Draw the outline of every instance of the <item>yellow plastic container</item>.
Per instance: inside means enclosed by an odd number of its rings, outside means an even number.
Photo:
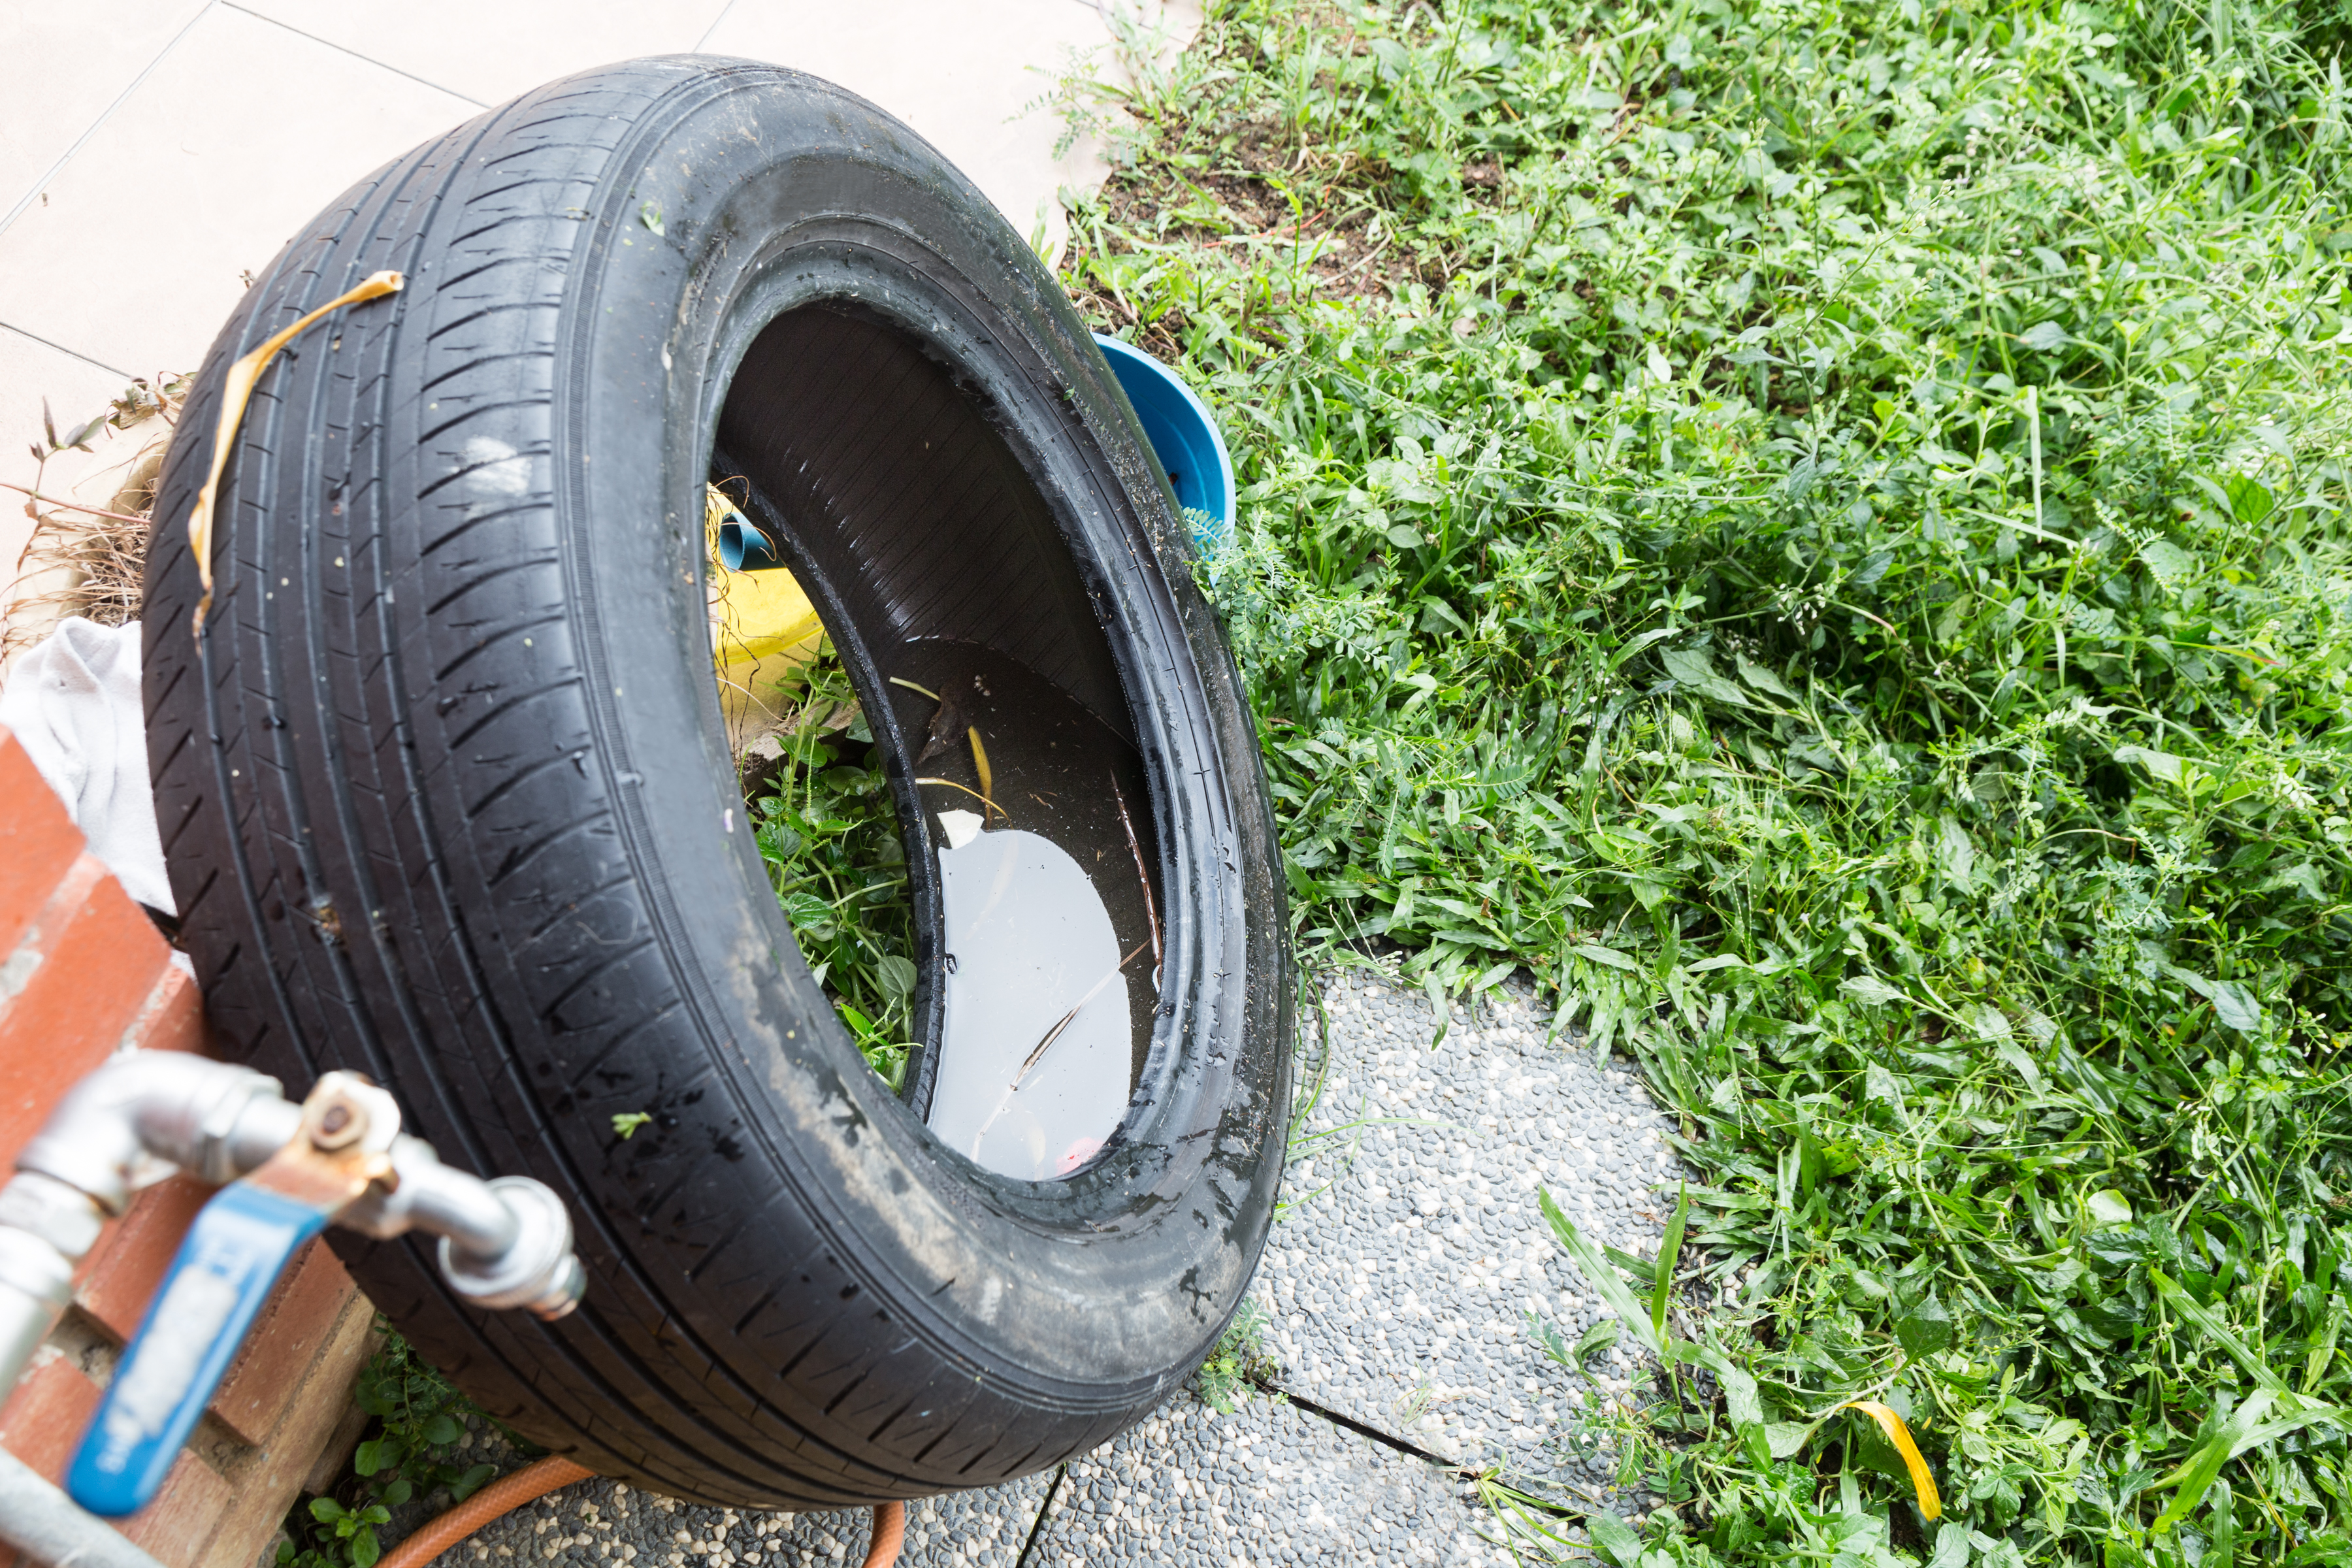
[[[793,707],[789,694],[800,685],[800,672],[818,657],[824,634],[814,605],[789,572],[779,568],[749,573],[727,570],[719,554],[719,531],[738,510],[716,486],[706,486],[706,529],[709,563],[709,613],[715,672],[733,753],[740,759],[750,745],[782,724]]]

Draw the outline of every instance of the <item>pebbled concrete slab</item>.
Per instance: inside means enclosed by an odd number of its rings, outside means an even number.
[[[1616,1352],[1590,1378],[1549,1360],[1531,1325],[1544,1321],[1572,1343],[1604,1311],[1590,1286],[1565,1258],[1538,1210],[1538,1188],[1548,1188],[1590,1237],[1642,1256],[1655,1250],[1680,1171],[1662,1140],[1669,1126],[1623,1058],[1597,1064],[1571,1040],[1546,1045],[1549,1020],[1524,988],[1511,988],[1455,1024],[1434,1050],[1435,1016],[1424,996],[1360,973],[1335,979],[1324,991],[1329,1026],[1322,1092],[1293,1147],[1289,1205],[1277,1223],[1254,1292],[1268,1315],[1267,1345],[1284,1366],[1283,1385],[1358,1421],[1458,1464],[1494,1465],[1589,1492],[1605,1490],[1606,1473],[1562,1455],[1553,1438],[1584,1409],[1630,1394],[1630,1350]]]
[[[652,1568],[799,1568],[864,1563],[870,1538],[872,1512],[863,1510],[794,1514],[725,1510],[679,1501],[601,1479],[574,1486],[499,1520],[441,1560],[445,1568],[471,1563],[496,1568],[562,1564],[569,1568],[604,1568],[614,1563]],[[901,1568],[1014,1568],[1027,1544],[1054,1476],[1047,1474],[999,1488],[910,1503]]]
[[[1256,1395],[1223,1416],[1191,1397],[1181,1396],[1157,1415],[1085,1459],[1074,1462],[1051,1503],[1029,1562],[1031,1568],[1082,1568],[1129,1562],[1183,1568],[1223,1568],[1327,1561],[1353,1563],[1502,1565],[1512,1561],[1493,1542],[1494,1527],[1459,1476],[1331,1424],[1281,1400]]]
[[[1301,1043],[1322,1086],[1294,1145],[1282,1211],[1254,1290],[1278,1384],[1300,1402],[1255,1393],[1221,1415],[1187,1391],[1130,1432],[1053,1476],[910,1505],[907,1568],[1057,1568],[1130,1563],[1211,1567],[1335,1561],[1469,1568],[1511,1562],[1468,1476],[1498,1465],[1513,1481],[1632,1513],[1646,1500],[1616,1492],[1606,1451],[1591,1456],[1575,1443],[1599,1405],[1633,1397],[1630,1352],[1574,1373],[1547,1358],[1531,1323],[1544,1321],[1571,1343],[1601,1314],[1594,1292],[1561,1255],[1538,1209],[1537,1190],[1548,1187],[1592,1237],[1643,1256],[1655,1248],[1680,1172],[1662,1142],[1668,1126],[1623,1058],[1597,1063],[1573,1038],[1547,1045],[1549,1022],[1525,987],[1508,987],[1455,1023],[1434,1050],[1435,1018],[1424,996],[1379,975],[1353,972],[1326,984],[1327,1029]],[[863,1562],[871,1521],[866,1511],[768,1515],[700,1507],[599,1480],[571,1489],[497,1522],[446,1560],[480,1568],[806,1568]],[[484,1456],[513,1460],[488,1436]]]

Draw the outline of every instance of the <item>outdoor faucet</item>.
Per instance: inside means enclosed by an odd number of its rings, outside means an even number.
[[[40,1561],[151,1568],[152,1560],[89,1515],[126,1516],[152,1498],[277,1280],[298,1249],[331,1221],[383,1239],[417,1228],[439,1236],[439,1268],[459,1296],[486,1308],[520,1307],[551,1321],[576,1307],[585,1285],[565,1207],[549,1188],[525,1176],[484,1180],[443,1164],[428,1143],[400,1133],[400,1110],[391,1095],[357,1072],[329,1071],[298,1106],[267,1075],[184,1053],[135,1050],[118,1055],[79,1081],[17,1158],[17,1173],[0,1191],[0,1392],[12,1386],[70,1301],[73,1268],[136,1191],[178,1171],[222,1185],[189,1229],[68,1471],[68,1498],[12,1457],[0,1453],[0,1537]]]

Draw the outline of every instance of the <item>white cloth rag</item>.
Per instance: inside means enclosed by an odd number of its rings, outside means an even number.
[[[176,913],[162,851],[150,781],[141,690],[141,629],[138,622],[110,628],[80,617],[68,617],[50,637],[23,656],[0,695],[0,722],[12,731],[38,772],[58,795],[95,856],[110,868],[133,900],[167,914]]]

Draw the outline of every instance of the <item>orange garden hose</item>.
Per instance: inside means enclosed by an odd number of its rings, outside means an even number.
[[[376,1568],[421,1568],[504,1514],[571,1483],[590,1478],[593,1473],[567,1458],[550,1455],[490,1485],[415,1531],[380,1560]],[[900,1553],[906,1525],[904,1504],[894,1501],[876,1507],[872,1541],[864,1568],[891,1568]]]
[[[550,1455],[486,1487],[405,1538],[380,1560],[377,1568],[420,1568],[496,1519],[553,1490],[593,1475],[591,1471],[567,1458]]]
[[[899,1555],[906,1529],[905,1505],[901,1502],[893,1501],[877,1506],[870,1547],[863,1568],[891,1568]]]

